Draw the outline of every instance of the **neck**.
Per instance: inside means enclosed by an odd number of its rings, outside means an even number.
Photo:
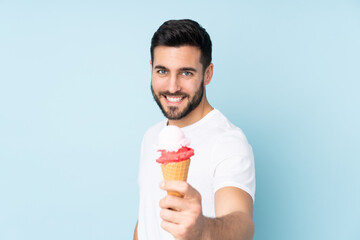
[[[184,127],[191,125],[202,119],[204,117],[210,112],[214,109],[213,108],[209,103],[204,94],[204,97],[200,104],[191,112],[185,117],[181,119],[177,120],[168,120],[168,125],[174,125],[181,128]]]

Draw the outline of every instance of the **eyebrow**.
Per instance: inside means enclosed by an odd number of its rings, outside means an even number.
[[[156,69],[165,69],[166,71],[167,68],[161,65],[157,65],[153,67]]]
[[[197,72],[198,71],[194,68],[188,67],[183,67],[185,68],[180,68],[180,71],[186,72],[185,71]]]
[[[194,68],[190,67],[185,67],[178,69],[183,72],[187,71],[191,71],[196,73],[198,71]],[[158,69],[168,70],[169,69],[164,66],[160,65],[157,65],[153,68]]]

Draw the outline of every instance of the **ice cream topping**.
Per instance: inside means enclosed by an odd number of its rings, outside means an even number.
[[[181,147],[186,147],[190,145],[190,142],[185,136],[179,127],[171,125],[163,128],[159,134],[159,144],[156,146],[158,150],[164,150],[170,152],[174,152],[178,151]]]
[[[190,145],[190,141],[185,136],[179,127],[171,125],[172,126],[167,126],[163,128],[159,134],[159,143],[156,147],[159,152],[161,152],[161,157],[156,160],[158,163],[167,164],[165,163],[177,162],[189,159],[190,157],[194,155],[194,150],[188,146]]]

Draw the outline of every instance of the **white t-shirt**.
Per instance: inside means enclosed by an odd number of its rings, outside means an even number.
[[[227,120],[225,116],[218,110],[214,109],[199,121],[189,126],[181,128],[185,135],[191,142],[190,147],[194,149],[195,154],[191,159],[187,182],[192,186],[199,191],[202,197],[202,208],[204,216],[211,217],[215,217],[214,198],[215,192],[221,188],[229,186],[237,187],[249,193],[254,201],[255,191],[255,175],[254,160],[251,146],[249,145],[243,132]],[[138,225],[138,236],[139,240],[152,240],[174,239],[172,235],[161,228],[159,223],[161,223],[159,201],[166,195],[166,191],[160,189],[159,184],[163,179],[160,164],[155,161],[161,155],[154,147],[158,141],[158,135],[162,128],[166,126],[168,120],[164,120],[151,128],[145,133],[141,147],[141,151],[139,173],[139,187],[140,195]]]

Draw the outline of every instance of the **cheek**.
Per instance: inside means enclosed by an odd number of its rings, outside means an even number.
[[[168,89],[168,87],[167,80],[163,78],[158,78],[154,77],[156,78],[152,78],[152,83],[151,81],[153,89],[156,92],[160,92],[167,91]]]
[[[153,90],[156,92],[160,90],[161,89],[161,85],[160,81],[156,80],[157,79],[152,79],[151,83],[152,85]]]
[[[200,87],[202,85],[197,83],[196,84],[192,83],[192,84],[185,85],[183,86],[183,90],[190,94],[190,95],[194,95]]]

